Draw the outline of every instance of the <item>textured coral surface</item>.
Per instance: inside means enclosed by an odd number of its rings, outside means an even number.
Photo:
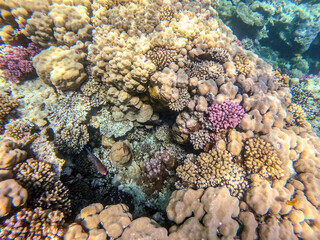
[[[301,53],[309,47],[310,40],[300,28],[310,32],[308,21],[319,15],[311,10],[306,13],[287,0],[281,1],[284,14],[280,13],[274,1],[154,0],[74,0],[14,0],[0,2],[0,37],[3,44],[0,59],[0,67],[3,71],[0,81],[0,239],[170,239],[174,240],[229,239],[320,239],[319,207],[320,203],[320,143],[316,134],[319,129],[319,78],[315,76],[296,78],[289,72],[267,63],[254,53],[244,48],[228,26],[221,21],[237,14],[239,24],[259,32],[260,40],[267,36],[266,23],[283,24],[284,28],[279,36],[291,46],[298,42],[299,54],[292,60],[300,69],[306,69]],[[293,39],[290,30],[296,26],[295,32],[299,37]],[[293,19],[289,6],[300,16]],[[39,75],[29,80],[29,71]],[[295,24],[294,19],[304,19],[304,23]]]

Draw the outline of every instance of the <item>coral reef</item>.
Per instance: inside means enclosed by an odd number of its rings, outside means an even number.
[[[29,159],[24,162],[16,165],[14,168],[15,178],[29,193],[29,197],[28,202],[31,206],[41,207],[43,209],[60,210],[66,215],[70,215],[70,204],[69,193],[68,189],[64,186],[62,182],[58,180],[56,174],[53,172],[51,164],[44,162],[37,161],[33,159]]]
[[[208,107],[208,117],[207,115],[208,122],[206,126],[210,127],[210,129],[218,131],[221,129],[234,128],[239,124],[245,112],[244,108],[236,102],[227,100],[222,105],[218,104],[214,104]]]
[[[320,149],[319,140],[310,124],[319,121],[319,80],[317,76],[304,77],[300,79],[292,78],[285,69],[279,70],[246,49],[219,17],[238,14],[240,23],[258,31],[261,40],[268,34],[266,26],[274,17],[286,17],[274,9],[275,1],[230,1],[126,0],[115,1],[105,0],[53,0],[43,1],[14,0],[0,2],[0,36],[3,42],[25,46],[30,41],[46,48],[32,60],[40,78],[15,84],[8,81],[1,82],[0,124],[4,126],[6,119],[15,107],[17,120],[10,120],[0,142],[0,183],[3,187],[0,192],[0,199],[3,203],[0,238],[71,239],[239,239],[272,239],[318,239],[320,235],[319,212],[319,163]],[[310,66],[298,53],[293,60],[296,68],[306,69]],[[283,0],[283,11],[288,13],[287,2]],[[32,57],[37,50],[34,45],[29,51]],[[103,170],[93,167],[98,160]],[[304,12],[300,11],[296,20],[300,20]],[[21,104],[17,109],[14,97]],[[279,19],[274,19],[275,26]]]
[[[26,203],[27,197],[27,190],[22,187],[13,179],[7,179],[9,180],[1,181],[0,184],[0,218],[9,214],[12,207],[18,207],[22,206]]]

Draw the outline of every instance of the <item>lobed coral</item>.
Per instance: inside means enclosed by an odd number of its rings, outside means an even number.
[[[78,52],[72,48],[68,48],[56,47],[52,46],[52,47],[41,52],[41,53],[34,57],[33,64],[40,78],[47,84],[51,86],[60,90],[73,90],[78,89],[85,79],[87,75],[86,76],[85,69],[83,63],[85,55]]]
[[[0,184],[0,217],[3,217],[9,214],[13,206],[14,207],[20,207],[24,205],[26,203],[28,195],[26,189],[25,189],[18,184],[14,179],[7,179],[9,180],[1,181]]]

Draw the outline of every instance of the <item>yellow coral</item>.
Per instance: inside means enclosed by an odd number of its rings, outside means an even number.
[[[275,150],[271,144],[266,142],[262,139],[258,137],[248,139],[245,143],[244,150],[244,164],[250,173],[257,173],[262,177],[268,179],[279,179],[284,175],[284,171],[282,167],[282,163],[277,154]]]

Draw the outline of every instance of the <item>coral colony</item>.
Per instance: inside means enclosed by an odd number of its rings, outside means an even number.
[[[119,240],[142,239],[174,240],[227,239],[320,239],[319,161],[320,157],[319,105],[320,79],[317,74],[309,75],[309,67],[316,69],[315,61],[307,50],[317,47],[317,42],[312,43],[319,31],[316,25],[311,32],[310,19],[319,19],[319,13],[312,11],[320,6],[312,1],[302,1],[299,5],[289,1],[243,1],[177,0],[77,0],[12,0],[1,1],[0,110],[0,239],[78,239]],[[279,49],[265,50],[274,46],[264,39],[272,39],[271,31],[282,26],[272,40],[281,41],[287,52],[294,52],[289,60],[281,56]],[[257,31],[243,32],[254,27]],[[258,55],[269,51],[270,56]],[[240,22],[234,26],[233,18]],[[232,29],[221,20],[231,24]]]

